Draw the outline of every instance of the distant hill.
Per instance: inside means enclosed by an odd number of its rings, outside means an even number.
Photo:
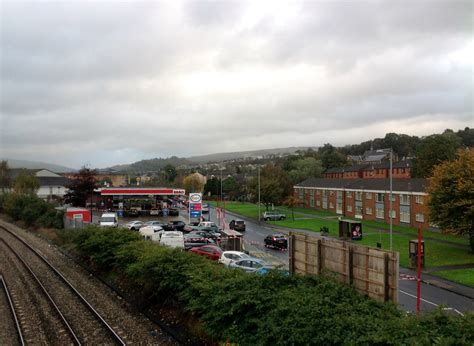
[[[42,162],[34,161],[20,160],[10,159],[6,158],[1,160],[7,160],[9,168],[15,168],[38,169],[47,169],[53,172],[58,173],[73,172],[78,171],[75,169],[59,165]]]
[[[308,148],[317,149],[317,147],[290,147],[286,148],[267,149],[248,151],[239,152],[219,153],[204,155],[188,157],[187,160],[197,163],[220,162],[222,161],[241,158],[256,158],[264,156],[272,155],[285,154],[290,154],[294,153],[299,150],[307,150]]]
[[[143,160],[130,164],[116,165],[107,169],[124,172],[142,172],[157,171],[161,169],[168,164],[170,164],[176,167],[182,165],[191,164],[194,163],[185,158],[180,158],[173,156],[169,158],[158,158]]]

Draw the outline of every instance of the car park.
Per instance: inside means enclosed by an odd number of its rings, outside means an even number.
[[[236,231],[243,232],[246,230],[246,226],[245,221],[241,220],[232,220],[229,224],[229,228]]]
[[[189,233],[189,235],[194,235],[203,237],[208,239],[217,240],[219,237],[220,239],[220,233],[215,233],[211,229],[207,230],[194,230]]]
[[[246,258],[251,258],[251,256],[243,252],[239,251],[224,251],[219,259],[219,263],[220,263],[226,266],[229,266],[229,264],[235,261]]]
[[[262,269],[263,268],[271,268],[264,260],[256,258],[244,258],[239,260],[232,262],[229,264],[229,268],[238,269],[245,270],[243,271],[250,272],[257,272],[257,271]]]
[[[192,231],[199,223],[200,222],[196,222],[188,224],[183,227],[183,232],[187,232],[188,233]]]
[[[288,246],[288,241],[287,237],[283,234],[273,234],[266,237],[265,237],[264,241],[265,247],[273,248],[282,250],[286,250]]]
[[[196,226],[192,229],[196,230],[207,229],[211,229],[218,232],[219,228],[214,222],[206,221],[202,221],[204,222],[201,222]]]
[[[128,223],[126,225],[127,228],[133,231],[138,231],[140,228],[144,226],[144,223],[142,221],[136,220],[135,221],[131,221]]]
[[[189,251],[208,258],[212,260],[219,260],[223,252],[223,250],[219,247],[215,245],[203,245],[205,246],[195,247],[191,248]]]
[[[273,211],[267,211],[263,213],[261,218],[265,221],[269,221],[284,220],[286,217],[286,215]]]
[[[162,214],[160,209],[156,208],[151,208],[150,211],[150,216],[160,216]]]

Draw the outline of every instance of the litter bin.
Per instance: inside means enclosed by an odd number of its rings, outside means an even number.
[[[418,253],[418,239],[413,239],[415,240],[409,240],[409,251],[410,265],[413,269],[417,267]],[[420,259],[421,267],[424,267],[424,250],[425,244],[423,239],[421,242],[421,257]]]

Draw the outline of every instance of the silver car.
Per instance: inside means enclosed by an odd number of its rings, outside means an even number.
[[[264,221],[268,221],[272,220],[273,221],[279,220],[283,220],[287,217],[285,216],[287,215],[272,211],[267,211],[262,214],[262,218]]]
[[[244,258],[239,260],[232,262],[229,264],[229,268],[236,268],[241,269],[247,272],[256,272],[261,269],[264,268],[269,268],[270,266],[264,261],[260,259],[256,258]]]

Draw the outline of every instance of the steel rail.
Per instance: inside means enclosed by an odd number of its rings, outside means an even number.
[[[0,274],[0,281],[5,293],[8,302],[9,308],[14,320],[17,332],[18,337],[21,345],[24,346],[25,344],[21,328],[19,323],[14,305],[10,295],[8,286],[5,279],[1,273]]]
[[[0,226],[0,228],[7,232],[18,240],[22,243],[32,251],[53,271],[71,290],[92,313],[96,317],[109,333],[118,344],[122,345],[126,345],[124,341],[121,338],[105,320],[92,306],[72,284],[41,254],[23,239],[3,226]]]
[[[33,278],[41,289],[42,292],[46,297],[49,303],[51,304],[58,315],[61,321],[65,326],[71,336],[74,340],[77,345],[81,345],[81,344],[76,334],[63,314],[55,302],[39,279],[28,264],[24,260],[3,238],[0,238],[0,241],[12,252],[28,271]]]

